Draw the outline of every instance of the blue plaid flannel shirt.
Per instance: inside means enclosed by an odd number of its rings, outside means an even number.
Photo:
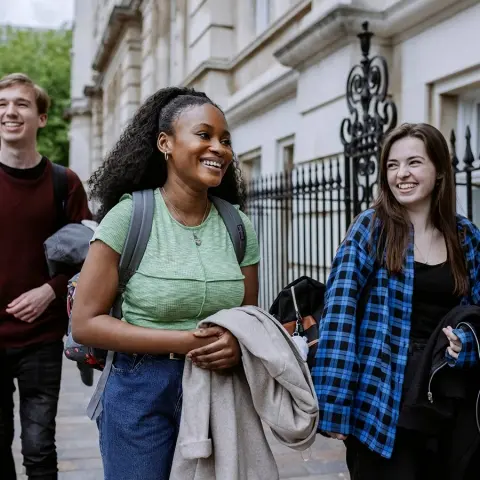
[[[375,265],[375,249],[367,247],[378,235],[378,225],[372,231],[373,208],[362,213],[352,225],[336,254],[327,284],[324,309],[320,327],[319,343],[312,375],[319,403],[320,413],[319,431],[353,435],[372,450],[387,458],[392,455],[400,406],[404,373],[408,354],[414,273],[413,236],[408,247],[403,272],[390,276],[385,268]],[[463,232],[463,244],[470,281],[470,295],[462,299],[461,304],[480,304],[480,231],[466,218],[457,216],[458,229]],[[463,345],[457,362],[447,356],[450,365],[460,368],[475,364],[478,356],[472,332],[455,329]],[[367,284],[369,293],[363,308],[364,314],[361,323],[357,327],[356,312],[359,299]]]

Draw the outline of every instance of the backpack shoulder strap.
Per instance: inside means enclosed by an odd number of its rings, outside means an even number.
[[[153,222],[155,200],[153,190],[145,190],[133,192],[133,205],[129,228],[119,264],[119,285],[116,298],[111,310],[111,315],[119,319],[122,317],[122,294],[125,289],[126,285],[137,269],[143,257],[150,235]],[[86,413],[90,419],[95,419],[99,416],[103,409],[101,400],[111,369],[115,354],[113,351],[109,351],[107,355],[105,366],[99,379],[94,393],[87,407]]]
[[[66,216],[66,207],[68,196],[68,186],[67,169],[57,163],[51,162],[52,167],[54,200],[55,204],[58,228],[60,228],[68,223]]]
[[[232,241],[237,258],[238,263],[241,264],[245,256],[246,244],[246,235],[244,223],[237,209],[232,204],[225,200],[211,195],[210,199],[216,208],[223,220]]]
[[[130,279],[136,271],[142,259],[150,237],[154,213],[154,194],[153,190],[145,190],[133,192],[133,205],[129,228],[119,263],[119,279],[118,294],[112,309],[112,315],[117,318],[121,318],[121,298],[127,284]]]

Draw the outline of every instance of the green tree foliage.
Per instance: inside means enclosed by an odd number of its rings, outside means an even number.
[[[63,165],[68,165],[69,142],[68,137],[68,122],[63,117],[63,113],[70,103],[70,52],[72,45],[72,31],[66,29],[52,30],[16,29],[12,27],[0,28],[0,78],[9,73],[20,72],[27,74],[34,82],[46,89],[52,101],[47,126],[39,132],[38,147],[40,152],[52,160]]]

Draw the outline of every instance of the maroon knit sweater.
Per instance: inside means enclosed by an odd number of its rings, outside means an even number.
[[[65,275],[59,275],[51,279],[48,273],[43,244],[45,240],[55,232],[56,220],[56,210],[54,201],[52,167],[47,159],[43,158],[39,165],[27,170],[13,169],[0,163],[0,348],[20,347],[62,339],[66,331],[67,319],[65,305],[66,289],[70,271]],[[57,297],[41,316],[31,323],[26,323],[5,312],[7,305],[21,294],[49,282]],[[76,223],[91,217],[84,188],[78,176],[72,170],[67,170],[68,188],[68,199],[66,209],[66,215],[70,223]]]

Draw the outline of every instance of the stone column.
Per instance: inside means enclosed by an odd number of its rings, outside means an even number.
[[[91,115],[89,98],[84,96],[84,87],[92,83],[91,59],[93,48],[93,22],[95,10],[94,0],[86,0],[81,3],[75,1],[75,26],[74,24],[71,58],[71,105],[66,114],[71,120],[69,136],[70,143],[69,154],[69,166],[78,174],[82,181],[86,181],[90,175],[91,163],[90,154],[91,126]]]
[[[156,63],[156,82],[155,90],[169,86],[174,83],[171,80],[171,72],[170,68],[171,64],[171,51],[170,47],[171,35],[171,15],[170,0],[157,0],[157,35],[155,51]]]
[[[170,83],[174,85],[180,84],[185,76],[186,52],[187,48],[186,27],[186,21],[187,9],[186,0],[175,0],[171,3],[174,3],[171,21],[170,52]]]
[[[124,39],[126,45],[126,49],[123,60],[120,81],[120,109],[119,118],[122,131],[130,120],[140,105],[141,93],[141,73],[142,61],[141,30],[139,26],[135,25],[131,25],[126,32]]]
[[[158,2],[155,0],[143,0],[141,9],[142,13],[142,35],[141,48],[142,52],[141,73],[141,99],[142,101],[152,94],[157,90],[157,82],[156,78],[157,72],[157,57],[155,52],[158,33],[159,20],[158,15]]]
[[[90,148],[91,134],[91,111],[86,105],[85,107],[77,107],[72,109],[69,137],[70,142],[69,163],[69,167],[77,173],[82,182],[86,182],[91,174],[91,152]]]
[[[102,92],[98,91],[91,99],[91,108],[92,114],[91,123],[92,121],[91,150],[91,174],[100,167],[103,162],[103,99]]]
[[[242,50],[253,41],[256,35],[255,26],[255,11],[253,2],[245,1],[241,2],[236,2],[236,11],[235,22],[236,40],[237,52]]]

